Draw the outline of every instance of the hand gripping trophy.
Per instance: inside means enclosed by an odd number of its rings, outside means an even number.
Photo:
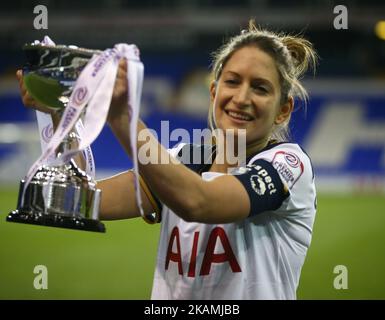
[[[91,50],[71,46],[55,45],[49,38],[49,44],[37,42],[25,45],[23,49],[26,54],[27,63],[23,69],[24,82],[30,94],[34,99],[60,114],[61,119],[54,134],[43,149],[43,153],[30,169],[27,175],[20,184],[17,209],[7,215],[7,221],[100,232],[105,232],[105,225],[98,220],[101,191],[97,189],[93,174],[94,167],[92,153],[89,147],[103,128],[108,112],[119,60],[125,58],[132,72],[128,75],[129,91],[128,103],[133,115],[131,130],[136,130],[136,121],[138,116],[143,76],[143,66],[139,59],[139,51],[135,45],[118,44],[114,48],[103,51]],[[74,157],[83,150],[87,164],[88,170],[83,170],[75,163]],[[136,151],[136,141],[131,141],[131,147]],[[133,166],[137,173],[136,152]],[[141,209],[141,200],[137,191],[138,205]]]

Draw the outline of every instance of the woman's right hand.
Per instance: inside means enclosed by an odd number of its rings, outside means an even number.
[[[55,111],[34,100],[28,92],[25,86],[23,78],[23,74],[22,70],[18,69],[16,73],[16,76],[19,83],[20,92],[22,100],[23,103],[25,107],[34,109],[46,113],[53,115]]]

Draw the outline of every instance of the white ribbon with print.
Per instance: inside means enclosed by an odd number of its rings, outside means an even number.
[[[139,51],[135,45],[119,44],[112,49],[108,49],[97,55],[94,55],[87,65],[80,74],[58,126],[54,134],[40,157],[33,165],[30,169],[25,179],[25,183],[22,198],[23,202],[25,191],[30,181],[41,165],[45,163],[54,154],[56,149],[75,124],[82,113],[84,108],[88,104],[84,118],[84,129],[81,140],[77,149],[66,151],[53,161],[53,164],[59,164],[64,163],[70,159],[74,154],[90,145],[96,138],[104,126],[108,112],[120,58],[125,58],[128,66],[127,78],[129,91],[128,94],[128,107],[131,114],[130,125],[130,135],[131,139],[130,144],[132,150],[136,185],[136,198],[138,207],[142,216],[144,215],[140,193],[139,182],[139,174],[137,156],[137,123],[139,115],[140,103],[142,88],[144,67],[139,58]]]

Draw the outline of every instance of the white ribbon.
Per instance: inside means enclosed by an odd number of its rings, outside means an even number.
[[[141,100],[144,69],[143,64],[138,64],[134,61],[128,59],[127,71],[128,69],[129,91],[128,95],[129,101],[129,112],[131,109],[130,128],[130,140],[135,177],[135,185],[137,204],[140,211],[141,216],[144,217],[144,212],[142,206],[142,202],[140,190],[139,174],[139,170],[137,152],[137,125],[139,117],[140,104]]]
[[[139,49],[134,45],[118,44],[112,49],[108,49],[97,55],[94,55],[78,77],[68,103],[65,109],[58,126],[50,141],[46,144],[42,154],[36,162],[31,167],[25,179],[22,201],[24,200],[24,193],[30,181],[41,165],[46,163],[55,153],[56,149],[76,123],[81,115],[86,105],[88,104],[84,117],[84,130],[79,130],[82,137],[76,150],[67,150],[51,163],[55,165],[67,162],[73,155],[89,146],[97,137],[105,124],[112,95],[120,58],[126,59],[128,68],[127,76],[128,86],[128,107],[131,114],[130,123],[130,145],[132,150],[135,176],[136,198],[138,207],[142,216],[144,215],[140,193],[139,174],[137,156],[137,125],[139,114],[144,68],[139,58]]]

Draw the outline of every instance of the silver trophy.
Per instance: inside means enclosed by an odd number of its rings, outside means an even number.
[[[23,198],[24,179],[20,184],[17,210],[10,212],[6,221],[100,232],[105,232],[105,225],[99,221],[99,207],[101,195],[101,190],[97,189],[95,181],[75,164],[72,158],[69,162],[58,166],[41,166],[28,185]],[[94,54],[101,53],[99,51],[60,45],[52,46],[40,44],[27,44],[23,48],[27,58],[27,63],[23,69],[24,82],[30,95],[37,101],[61,114],[65,109],[77,79],[83,69],[87,64]],[[74,127],[55,152],[57,157],[65,151],[73,149],[78,143],[79,137]]]

